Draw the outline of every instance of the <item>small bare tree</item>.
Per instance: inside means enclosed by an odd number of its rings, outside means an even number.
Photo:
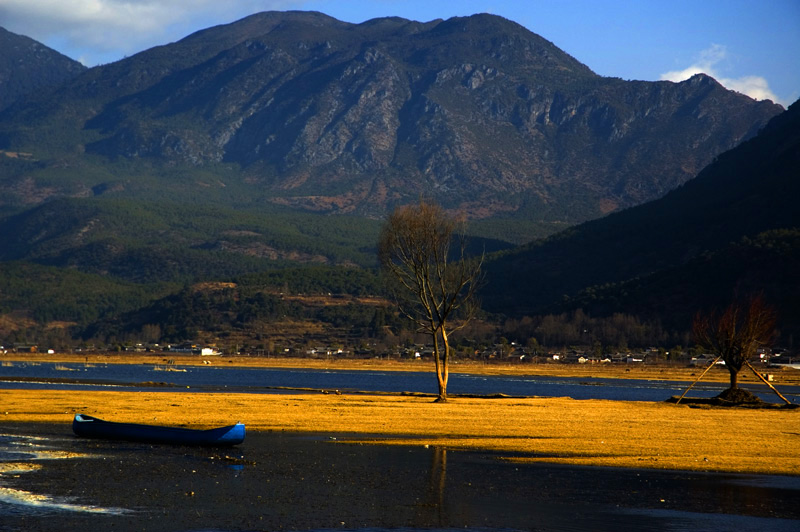
[[[742,368],[757,351],[759,347],[768,344],[774,333],[776,321],[775,311],[765,303],[761,296],[755,296],[743,301],[734,301],[722,313],[696,314],[693,323],[693,331],[696,343],[711,352],[724,361],[730,375],[730,391],[738,389],[738,375]]]
[[[391,287],[401,312],[417,325],[419,331],[431,335],[433,344],[433,354],[438,385],[438,402],[446,401],[450,354],[449,335],[466,324],[476,311],[475,294],[480,278],[483,257],[471,260],[466,257],[466,240],[463,221],[449,215],[438,205],[421,200],[419,204],[399,207],[389,216],[381,231],[378,248],[381,267],[388,273]],[[453,244],[460,248],[451,261],[450,253]]]

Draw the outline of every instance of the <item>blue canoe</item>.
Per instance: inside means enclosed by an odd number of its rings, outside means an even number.
[[[83,414],[75,414],[72,427],[75,434],[82,437],[145,442],[150,443],[161,443],[183,445],[222,446],[236,445],[243,442],[245,435],[245,424],[239,423],[228,426],[205,430],[126,423],[111,422]]]

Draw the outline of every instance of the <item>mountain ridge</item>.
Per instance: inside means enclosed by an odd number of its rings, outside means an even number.
[[[704,74],[683,82],[633,82],[601,77],[542,37],[509,20],[486,14],[423,23],[394,18],[348,24],[319,13],[269,12],[194,33],[185,38],[88,71],[60,88],[55,98],[28,100],[24,106],[0,115],[0,149],[31,152],[44,165],[88,165],[84,175],[110,174],[109,162],[122,161],[133,175],[180,167],[218,173],[218,181],[242,189],[242,197],[320,213],[350,213],[379,219],[394,206],[426,195],[475,219],[514,218],[556,227],[600,216],[659,196],[694,176],[712,157],[751,136],[782,108],[732,93]],[[33,187],[56,196],[74,194],[66,180],[59,187],[36,187],[38,171],[24,170],[0,184],[7,191],[24,175]],[[82,187],[112,193],[126,185],[99,177]]]
[[[0,111],[9,106],[22,97],[34,91],[52,88],[87,70],[82,64],[28,37],[16,34],[0,27]]]

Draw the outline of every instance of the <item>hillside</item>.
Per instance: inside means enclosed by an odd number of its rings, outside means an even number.
[[[0,221],[0,260],[27,261],[79,270],[142,283],[158,281],[185,282],[197,279],[214,279],[277,267],[301,264],[332,264],[367,267],[376,263],[370,243],[377,239],[378,224],[344,215],[330,219],[290,211],[284,208],[238,209],[232,207],[186,204],[155,200],[146,202],[123,199],[60,199],[51,201]]]
[[[800,268],[800,229],[781,229],[761,233],[752,237],[744,237],[713,252],[706,252],[685,263],[625,282],[589,287],[563,303],[562,309],[569,310],[580,308],[594,316],[608,316],[621,311],[648,320],[658,319],[667,328],[673,330],[688,330],[695,312],[723,308],[729,304],[734,295],[762,294],[767,302],[777,309],[779,321],[778,329],[786,346],[791,346],[791,338],[800,334],[800,286],[796,275]]]
[[[387,321],[402,327],[401,318],[392,312],[389,301],[374,295],[383,290],[378,276],[372,271],[315,266],[303,268],[289,268],[264,274],[253,274],[234,278],[231,282],[194,284],[135,309],[91,322],[75,329],[77,335],[92,341],[166,342],[175,343],[187,341],[230,346],[236,345],[262,351],[272,345],[266,352],[275,353],[275,345],[296,349],[302,346],[315,347],[332,343],[353,345],[370,338],[372,342],[383,336]]]
[[[579,307],[604,313],[623,312],[669,317],[684,326],[699,308],[726,304],[735,293],[764,292],[780,309],[791,327],[797,328],[797,272],[799,268],[797,230],[800,226],[800,212],[796,204],[800,189],[800,103],[773,119],[758,136],[719,156],[694,179],[659,200],[607,216],[505,254],[489,266],[490,287],[484,300],[492,310],[514,314],[522,314]],[[513,286],[504,280],[513,279]]]
[[[37,91],[53,88],[85,71],[86,67],[30,38],[12,33],[0,27],[0,111],[22,97]]]

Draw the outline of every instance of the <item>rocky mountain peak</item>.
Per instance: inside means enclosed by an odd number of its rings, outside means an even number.
[[[631,82],[599,76],[550,42],[509,20],[486,14],[420,23],[399,18],[374,19],[360,24],[345,23],[316,12],[267,12],[198,32],[178,42],[149,50],[113,64],[92,69],[64,86],[56,99],[29,100],[27,107],[9,115],[0,128],[3,148],[34,153],[40,148],[25,132],[36,127],[36,142],[52,140],[49,152],[84,153],[110,161],[126,159],[136,164],[213,169],[222,163],[238,170],[226,177],[254,190],[245,195],[305,210],[382,216],[392,206],[426,194],[475,218],[507,216],[549,224],[573,223],[658,197],[689,179],[718,154],[755,134],[782,107],[733,93],[703,74],[684,82]]]
[[[30,38],[15,34],[0,27],[0,111],[20,98],[35,91],[54,87],[86,70],[83,65]]]

